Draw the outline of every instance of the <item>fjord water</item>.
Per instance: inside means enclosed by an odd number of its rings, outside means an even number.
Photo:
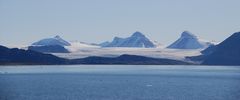
[[[240,67],[236,66],[235,67],[231,66],[164,66],[128,65],[130,66],[122,65],[77,65],[73,66],[0,66],[0,100],[240,100]]]

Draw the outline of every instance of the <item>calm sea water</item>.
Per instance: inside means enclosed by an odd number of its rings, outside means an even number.
[[[106,65],[102,66],[98,65],[79,65],[75,66],[0,66],[0,100],[240,100],[240,67],[226,66],[138,66]]]

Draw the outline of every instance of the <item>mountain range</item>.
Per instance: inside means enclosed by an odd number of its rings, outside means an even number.
[[[63,39],[59,36],[56,36],[52,38],[48,38],[42,39],[36,42],[35,42],[30,46],[27,48],[29,49],[40,52],[47,53],[66,53],[74,51],[73,49],[80,49],[84,47],[100,47],[104,48],[109,47],[118,47],[137,48],[156,48],[161,47],[161,45],[155,41],[153,41],[151,40],[142,33],[137,31],[138,32],[134,32],[131,36],[126,38],[114,37],[114,39],[110,42],[107,41],[99,44],[90,43],[80,42],[69,42]],[[206,48],[211,45],[214,45],[210,42],[207,42],[200,39],[195,35],[187,31],[184,31],[181,35],[181,37],[173,43],[166,48],[173,49],[201,49]],[[70,49],[70,50],[68,49],[69,47]]]
[[[34,43],[33,47],[29,46],[28,50],[26,50],[15,48],[11,49],[0,45],[0,65],[7,64],[172,64],[170,65],[179,64],[191,64],[184,61],[175,60],[164,58],[156,58],[141,56],[124,54],[116,57],[104,57],[92,56],[84,58],[74,59],[70,59],[62,58],[49,54],[41,53],[44,52],[53,52],[44,49],[47,48],[60,50],[58,49],[64,49],[61,47],[71,47],[72,45],[58,36],[57,37],[40,40],[39,42]],[[202,55],[197,56],[186,57],[195,62],[197,61],[204,65],[240,65],[240,32],[236,32],[225,40],[217,45],[213,45],[207,42],[204,43],[209,47],[201,51]],[[188,32],[183,32],[181,37],[174,44],[176,48],[179,44],[180,45],[178,49],[189,49],[189,44],[187,43],[195,41],[193,44],[198,44],[199,48],[205,46],[200,44],[202,43],[198,41],[197,37],[192,34]],[[151,40],[146,39],[145,36],[138,32],[135,32],[131,37],[127,38],[119,39],[126,41],[132,41],[129,43],[140,43],[138,42],[131,42],[135,40],[139,40],[143,39],[147,43]],[[80,42],[75,44],[80,45],[91,45],[93,44],[81,43]],[[170,50],[170,52],[175,52],[174,50]],[[47,41],[55,41],[53,42],[45,42]],[[180,42],[185,41],[185,38],[187,42]],[[181,46],[185,44],[187,46]],[[43,51],[37,51],[41,49]],[[87,50],[82,52],[88,52]],[[160,53],[161,51],[155,51]],[[60,46],[56,48],[55,46]],[[145,45],[142,47],[146,47]],[[128,43],[130,42],[125,42]],[[40,48],[35,48],[38,47]],[[188,50],[183,50],[186,51]],[[58,51],[53,51],[56,52]]]

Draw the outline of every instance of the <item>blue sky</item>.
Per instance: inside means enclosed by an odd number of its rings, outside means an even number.
[[[205,39],[209,40],[222,41],[233,33],[240,30],[240,12],[239,14],[240,6],[240,0],[0,0],[0,45],[15,45],[30,44],[35,41],[44,38],[59,35],[68,40],[77,40],[86,42],[99,43],[108,40],[112,40],[113,36],[127,37],[136,31],[140,31],[153,40],[156,40],[163,44],[167,44],[171,43],[177,39],[182,31],[187,30]]]

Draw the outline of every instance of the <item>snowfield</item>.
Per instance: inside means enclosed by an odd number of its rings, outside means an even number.
[[[64,47],[66,48],[72,53],[52,53],[55,55],[61,57],[70,59],[83,58],[91,56],[95,56],[110,57],[115,57],[119,56],[123,54],[137,55],[149,57],[158,58],[165,58],[178,60],[182,60],[186,61],[185,57],[188,56],[194,56],[202,54],[199,52],[203,49],[189,49],[185,50],[181,49],[175,49],[157,48],[139,48],[121,47],[106,47],[90,46],[83,44],[72,44],[72,46],[68,46]]]

